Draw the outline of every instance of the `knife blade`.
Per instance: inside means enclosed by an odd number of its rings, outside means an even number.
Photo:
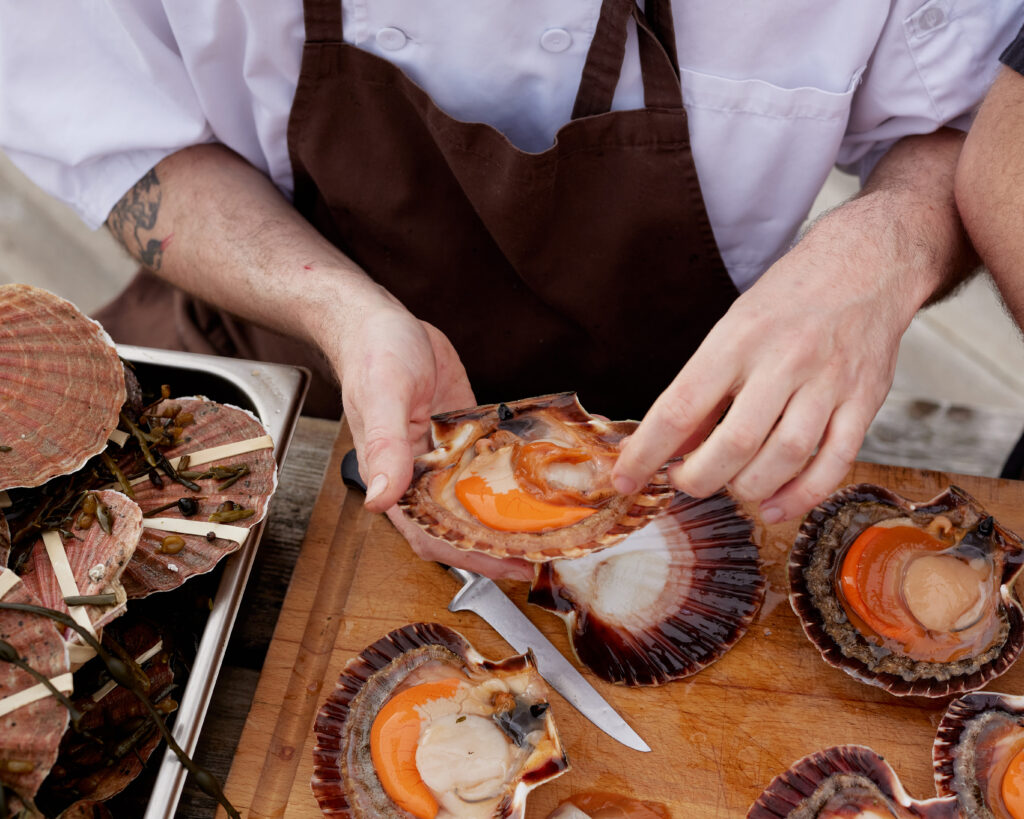
[[[557,649],[502,590],[490,579],[470,571],[440,563],[442,567],[463,584],[447,607],[451,612],[472,611],[483,619],[519,653],[532,649],[540,675],[576,709],[596,726],[617,741],[635,750],[649,752],[650,748],[601,695]],[[365,491],[365,484],[359,474],[355,450],[350,450],[343,458],[341,466],[342,477],[346,485]]]

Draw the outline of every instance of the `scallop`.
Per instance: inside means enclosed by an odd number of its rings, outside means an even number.
[[[461,635],[443,625],[416,623],[391,632],[350,661],[316,717],[312,789],[324,815],[372,819],[485,819],[524,816],[527,792],[564,772],[569,767],[550,713],[547,690],[529,653],[497,662],[483,659]]]
[[[97,517],[104,516],[109,525],[109,531],[96,519],[85,529],[74,528],[63,534],[56,531],[45,532],[32,548],[22,575],[22,581],[48,607],[70,615],[81,625],[91,629],[97,634],[104,625],[125,612],[127,600],[121,577],[138,544],[142,529],[142,514],[137,504],[117,491],[105,490],[93,493],[97,506]],[[62,632],[72,651],[72,667],[76,668],[92,655],[79,634],[67,626]],[[112,594],[111,602],[99,605],[67,605],[66,598],[74,596],[90,596]]]
[[[847,745],[833,747],[804,757],[773,780],[749,809],[746,819],[957,819],[959,815],[954,801],[948,798],[937,798],[921,801],[908,795],[896,774],[882,756],[865,746]]]
[[[1024,697],[990,692],[974,692],[952,702],[940,723],[933,749],[933,759],[937,791],[941,794],[954,796],[964,819],[1019,819],[1024,816]]]
[[[1007,670],[1024,646],[1024,613],[1012,587],[1020,570],[1024,541],[999,525],[971,496],[954,486],[929,501],[915,504],[882,487],[862,483],[840,490],[808,514],[789,557],[790,601],[806,633],[828,663],[869,684],[880,686],[896,695],[948,696],[979,688]]]
[[[427,531],[458,549],[539,562],[577,556],[611,546],[644,525],[670,502],[673,492],[663,467],[640,492],[620,496],[612,487],[610,477],[620,442],[638,426],[634,421],[611,422],[589,415],[571,392],[536,398],[484,406],[438,415],[432,419],[433,450],[415,459],[412,483],[398,504],[404,513]]]
[[[264,519],[277,484],[277,467],[271,441],[266,428],[250,411],[198,397],[166,399],[151,410],[152,424],[165,426],[176,442],[161,449],[163,456],[175,463],[197,490],[163,476],[159,486],[144,476],[133,485],[134,496],[145,516],[141,541],[124,575],[124,585],[131,600],[178,587],[190,577],[211,571],[224,558],[238,550],[246,538],[246,532]],[[234,528],[224,532],[218,532],[217,521]],[[186,465],[176,459],[189,458]]]
[[[44,689],[38,689],[39,679],[9,662],[0,659],[0,736],[4,737],[0,751],[0,786],[15,794],[25,805],[31,805],[40,786],[57,758],[60,741],[69,721],[67,709]],[[50,618],[20,611],[0,609],[0,652],[9,649],[66,694],[71,690],[68,649]],[[9,604],[41,606],[39,598],[10,570],[0,568],[0,601]],[[26,693],[39,690],[39,697]]]
[[[0,490],[17,487],[35,487],[58,475],[75,471],[105,447],[109,434],[116,428],[126,393],[123,371],[115,346],[101,326],[78,311],[74,305],[46,291],[21,284],[0,285],[0,393],[4,398],[4,411],[0,415]]]
[[[724,490],[704,500],[678,493],[664,513],[617,545],[603,551],[568,560],[539,564],[528,600],[556,613],[566,621],[573,649],[578,659],[605,680],[630,685],[657,685],[691,675],[718,659],[743,636],[759,609],[765,594],[765,581],[752,535],[753,525]]]

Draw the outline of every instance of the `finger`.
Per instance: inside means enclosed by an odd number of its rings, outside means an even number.
[[[425,560],[433,560],[476,572],[495,579],[506,579],[530,581],[535,577],[533,564],[517,559],[501,559],[483,554],[458,550],[439,538],[431,536],[416,524],[405,517],[396,505],[387,511],[388,517],[419,557]]]
[[[819,450],[803,472],[762,503],[760,513],[762,520],[769,524],[801,516],[824,500],[836,487],[848,472],[855,460],[873,414],[851,400],[839,406],[830,419],[824,440]]]
[[[616,490],[623,494],[630,494],[646,483],[654,472],[670,458],[701,437],[712,427],[729,400],[734,382],[733,369],[722,366],[704,366],[698,352],[654,403],[630,438],[624,444],[612,473],[612,479]]]
[[[741,500],[759,501],[769,497],[790,480],[802,469],[823,439],[834,407],[834,396],[817,385],[805,385],[789,401],[781,418],[758,453],[729,483],[732,493]]]
[[[365,507],[372,512],[383,512],[395,503],[407,488],[412,476],[413,462],[412,443],[409,439],[410,429],[410,409],[412,389],[406,380],[398,376],[389,380],[386,374],[378,372],[375,377],[379,379],[377,383],[388,383],[390,389],[364,390],[365,399],[359,403],[358,417],[362,435],[353,434],[362,474],[367,484]]]
[[[767,376],[745,384],[736,397],[723,420],[684,462],[673,467],[669,473],[671,481],[677,489],[697,497],[707,497],[722,488],[753,460],[769,436],[792,394],[788,381],[768,380]]]

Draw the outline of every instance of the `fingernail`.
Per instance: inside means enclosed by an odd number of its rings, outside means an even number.
[[[783,510],[777,507],[767,507],[760,510],[760,515],[763,522],[770,525],[777,523],[783,520],[784,514]]]
[[[387,488],[388,484],[388,478],[383,474],[377,474],[372,480],[367,490],[365,502],[371,502],[384,492]]]
[[[619,475],[612,479],[613,485],[617,492],[623,495],[628,495],[634,493],[638,487],[637,483],[628,477]]]

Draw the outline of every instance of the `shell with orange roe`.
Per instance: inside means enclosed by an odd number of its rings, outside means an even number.
[[[506,403],[487,405],[432,417],[433,450],[416,458],[411,485],[398,503],[404,513],[427,531],[458,549],[483,552],[498,557],[516,557],[536,562],[575,557],[616,544],[658,514],[671,500],[673,492],[663,467],[640,492],[621,496],[611,487],[610,478],[620,442],[638,426],[636,421],[611,422],[589,415],[570,392]]]
[[[990,692],[975,692],[953,701],[940,722],[933,750],[934,770],[937,790],[942,795],[954,795],[964,819],[990,818],[1003,819],[1022,819],[1024,815],[1024,697]]]
[[[962,819],[954,798],[947,797],[918,800],[908,794],[896,774],[882,756],[866,746],[847,745],[833,747],[808,755],[774,778],[748,810],[747,819],[868,819]]]
[[[495,662],[481,657],[460,634],[442,625],[417,623],[392,631],[349,661],[316,718],[312,790],[324,815],[384,819],[423,819],[524,817],[527,792],[569,769],[547,704],[547,689],[528,653]]]
[[[790,602],[808,636],[827,661],[862,681],[885,688],[895,695],[946,696],[976,689],[1005,671],[1024,648],[1024,614],[1012,588],[1024,555],[1024,541],[999,525],[974,499],[955,486],[929,501],[915,504],[882,487],[862,484],[843,488],[807,515],[789,558]]]

